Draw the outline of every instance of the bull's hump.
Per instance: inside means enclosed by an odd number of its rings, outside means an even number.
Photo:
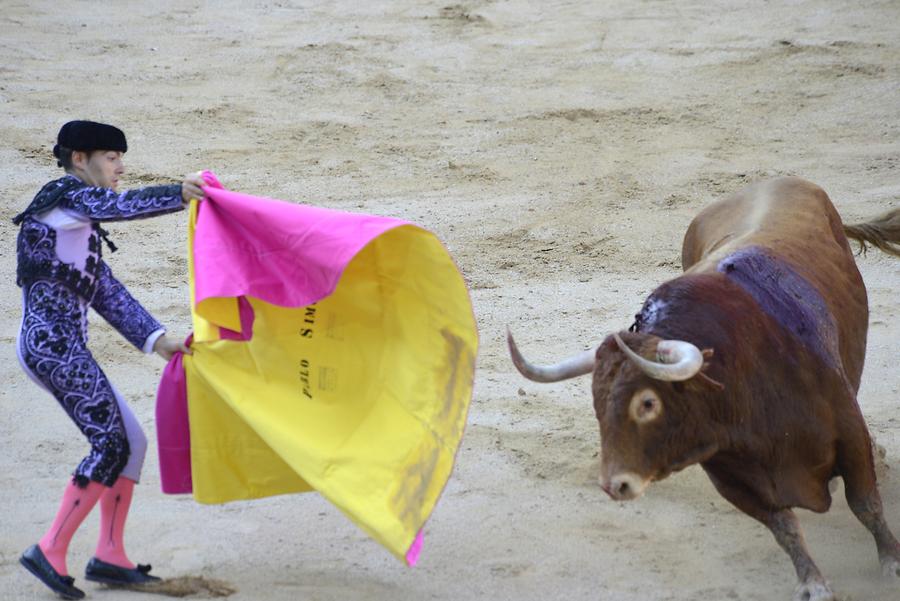
[[[786,261],[777,257],[762,247],[750,246],[732,253],[718,263],[717,270],[722,273],[752,296],[760,308],[783,328],[795,336],[808,349],[823,359],[829,367],[840,369],[837,327],[825,300],[817,289],[802,276]]]
[[[808,237],[819,240],[829,229],[829,221],[825,216],[834,210],[824,190],[811,182],[798,177],[784,176],[754,183],[729,196],[706,207],[693,221],[685,242],[689,249],[685,270],[694,273],[712,272],[723,259],[747,246],[777,244],[786,237]]]

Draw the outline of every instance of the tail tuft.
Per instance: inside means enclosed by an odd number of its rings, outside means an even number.
[[[879,217],[865,223],[850,225],[844,225],[844,232],[847,237],[857,241],[860,245],[861,252],[865,254],[867,250],[867,243],[889,254],[900,257],[900,209],[895,209]]]

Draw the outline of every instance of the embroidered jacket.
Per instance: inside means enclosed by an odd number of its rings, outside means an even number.
[[[106,233],[97,222],[144,218],[176,211],[183,209],[181,185],[154,186],[118,193],[110,189],[87,185],[73,175],[69,174],[44,186],[26,210],[12,221],[21,226],[17,242],[17,282],[21,287],[37,279],[47,279],[62,282],[91,306],[136,347],[149,353],[156,338],[165,331],[115,277],[102,259],[101,238],[106,239]]]

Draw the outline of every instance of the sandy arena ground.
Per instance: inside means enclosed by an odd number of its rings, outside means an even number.
[[[482,337],[475,396],[456,471],[426,529],[426,546],[420,567],[408,570],[316,494],[213,507],[161,494],[153,445],[133,510],[128,538],[130,554],[162,575],[221,580],[235,589],[234,600],[726,600],[788,600],[796,583],[792,567],[767,530],[721,500],[697,466],[654,486],[637,503],[613,503],[596,485],[598,440],[587,378],[549,386],[528,383],[515,373],[505,351],[504,328],[511,324],[526,354],[545,362],[582,349],[628,324],[650,290],[679,273],[681,237],[693,215],[706,204],[762,176],[796,173],[825,187],[846,221],[858,221],[897,205],[900,190],[900,3],[895,1],[675,2],[376,1],[61,2],[3,0],[0,4],[0,176],[2,183],[2,398],[0,408],[0,599],[49,599],[53,597],[17,564],[18,555],[49,525],[65,480],[87,448],[61,409],[20,372],[13,347],[20,316],[11,218],[57,170],[50,154],[57,128],[70,118],[91,118],[121,125],[129,137],[127,187],[169,182],[191,171],[209,167],[233,190],[409,219],[436,231],[454,254],[470,285]],[[900,261],[876,252],[858,260],[870,293],[869,354],[859,402],[891,466],[881,486],[890,524],[900,534],[900,376],[898,368]],[[121,251],[108,259],[121,279],[179,337],[188,331],[184,214],[110,227]],[[800,513],[813,555],[843,601],[900,599],[900,585],[882,585],[873,540],[848,510],[840,490],[829,514]],[[141,356],[97,317],[91,326],[94,353],[151,433],[160,359]],[[96,511],[73,542],[68,563],[77,578],[91,553],[98,529]],[[134,599],[138,593],[104,590],[81,581],[92,600]]]

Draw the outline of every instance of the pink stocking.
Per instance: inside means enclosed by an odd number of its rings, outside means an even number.
[[[101,522],[100,531],[95,557],[101,560],[123,568],[134,569],[135,565],[128,559],[124,546],[124,532],[125,524],[132,499],[135,482],[127,477],[119,477],[112,487],[106,489],[100,499]]]
[[[62,502],[56,518],[48,531],[38,543],[40,548],[57,573],[64,576],[68,575],[66,560],[66,555],[69,544],[75,532],[90,512],[106,488],[102,484],[90,481],[86,488],[81,488],[72,480],[65,490]]]

